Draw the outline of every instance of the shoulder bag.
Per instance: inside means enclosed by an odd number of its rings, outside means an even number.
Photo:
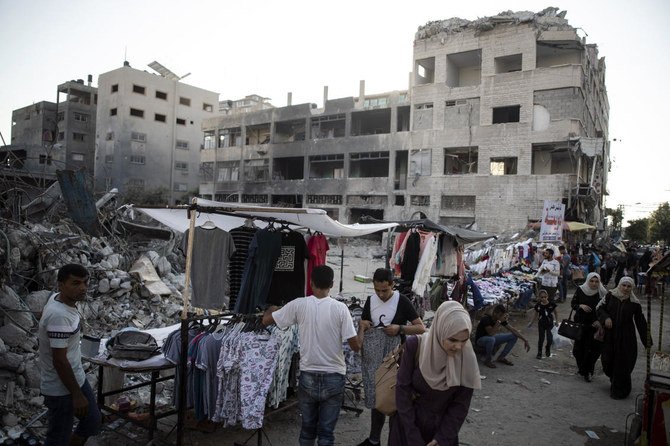
[[[574,340],[581,340],[583,333],[583,325],[572,320],[571,321],[574,308],[570,313],[568,319],[564,319],[562,320],[558,329],[558,334],[564,337]]]
[[[396,393],[397,375],[401,359],[406,347],[406,342],[403,342],[386,356],[378,368],[375,373],[375,409],[387,416],[394,415],[397,409],[396,402]],[[417,344],[415,361],[418,365],[418,355],[419,349]]]

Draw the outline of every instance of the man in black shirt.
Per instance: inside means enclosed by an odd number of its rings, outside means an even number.
[[[477,327],[475,338],[475,345],[485,351],[485,358],[484,365],[490,368],[496,368],[496,365],[491,361],[496,347],[505,344],[496,361],[506,365],[513,365],[513,363],[506,358],[507,354],[512,350],[518,338],[523,340],[526,352],[530,351],[530,346],[528,342],[522,334],[508,323],[508,313],[504,306],[499,304],[494,307],[492,315],[485,315],[480,321]],[[497,333],[503,327],[510,331],[507,333]]]

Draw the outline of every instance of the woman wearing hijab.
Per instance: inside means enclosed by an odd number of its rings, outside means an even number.
[[[602,346],[600,341],[593,338],[601,326],[597,319],[596,308],[598,304],[607,293],[606,289],[601,284],[600,276],[594,272],[588,274],[584,284],[578,287],[572,299],[571,304],[572,310],[575,311],[574,321],[579,323],[584,326],[582,339],[574,341],[573,354],[576,360],[578,368],[578,372],[587,382],[591,382],[594,371],[595,364],[599,358]]]
[[[635,334],[636,327],[642,342],[646,347],[651,345],[651,339],[647,340],[647,322],[642,312],[641,304],[633,293],[634,280],[628,276],[621,278],[617,287],[609,292],[603,300],[598,304],[597,315],[600,322],[605,328],[603,353],[601,360],[605,374],[611,379],[610,396],[614,399],[624,399],[631,393],[631,374],[634,369],[637,357],[637,342]]]
[[[409,336],[403,353],[397,377],[396,396],[397,413],[392,417],[388,446],[412,446],[416,445],[441,446],[458,445],[458,432],[467,415],[474,389],[481,389],[480,374],[476,358],[470,339],[472,328],[469,314],[459,302],[448,301],[441,304],[436,311],[432,326],[428,332],[420,336]]]

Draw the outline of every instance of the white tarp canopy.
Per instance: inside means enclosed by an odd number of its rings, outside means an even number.
[[[325,210],[309,208],[294,208],[260,207],[242,205],[238,203],[224,203],[198,198],[197,206],[204,208],[218,208],[229,213],[240,214],[242,216],[217,214],[206,209],[196,211],[196,226],[199,226],[210,220],[218,227],[227,231],[243,225],[247,215],[259,217],[256,221],[256,226],[263,227],[267,224],[262,219],[272,218],[277,220],[291,223],[294,228],[306,228],[323,233],[325,235],[337,237],[355,237],[369,234],[395,227],[398,223],[350,224],[344,224],[330,218]],[[169,209],[151,208],[135,208],[140,211],[169,227],[183,233],[189,229],[190,221],[188,217],[186,208]]]

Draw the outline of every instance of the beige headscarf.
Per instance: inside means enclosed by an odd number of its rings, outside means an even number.
[[[611,294],[615,297],[622,301],[628,299],[632,302],[637,303],[641,303],[639,301],[633,292],[633,288],[635,287],[635,283],[633,278],[627,276],[623,276],[620,280],[616,288],[611,290]],[[631,286],[629,294],[624,294],[621,288],[621,283],[629,283]]]
[[[481,382],[480,373],[476,357],[470,340],[466,341],[461,351],[453,356],[448,355],[442,347],[440,342],[464,330],[472,331],[472,326],[469,314],[460,303],[453,301],[446,301],[438,307],[430,330],[419,337],[419,358],[418,365],[424,379],[431,388],[437,390],[446,390],[455,386],[463,386],[475,389],[481,389]]]
[[[587,275],[585,282],[579,287],[586,296],[592,296],[597,293],[601,299],[607,294],[607,290],[603,287],[601,279],[599,273],[592,272]],[[594,290],[590,288],[589,283],[592,277],[597,277],[599,281],[599,287]]]

